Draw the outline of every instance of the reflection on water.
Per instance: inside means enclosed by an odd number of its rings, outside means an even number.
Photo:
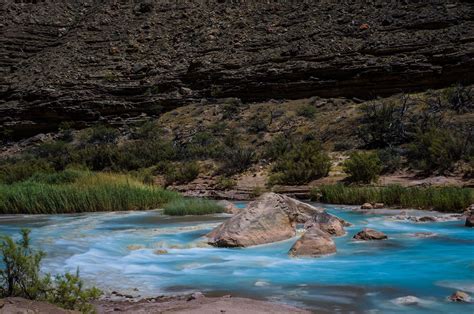
[[[197,217],[166,217],[158,211],[115,213],[98,213],[74,215],[10,216],[0,217],[0,233],[15,235],[21,227],[32,228],[33,244],[48,253],[43,266],[45,272],[72,271],[79,267],[83,278],[105,289],[124,290],[138,288],[142,296],[200,290],[215,295],[229,294],[282,301],[324,312],[366,311],[436,313],[473,313],[473,305],[451,304],[445,298],[457,289],[474,293],[473,260],[474,234],[472,229],[463,227],[461,221],[419,224],[395,221],[390,218],[391,211],[369,215],[327,205],[329,211],[353,223],[346,236],[335,239],[338,250],[337,254],[317,259],[300,259],[287,257],[287,252],[296,239],[245,249],[220,249],[207,246],[204,235],[230,216],[224,215]],[[354,242],[350,237],[363,227],[369,227],[384,231],[390,240],[378,242]],[[418,305],[406,306],[397,304],[396,298],[414,295],[421,300]]]

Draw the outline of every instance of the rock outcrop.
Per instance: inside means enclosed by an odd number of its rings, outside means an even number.
[[[298,256],[317,257],[324,255],[331,254],[336,252],[336,246],[329,234],[316,227],[310,227],[304,234],[292,247],[289,252],[289,255],[296,257]]]
[[[407,91],[448,86],[462,79],[467,83],[474,81],[474,40],[473,3],[469,1],[396,1],[382,5],[376,2],[290,1],[241,2],[237,1],[94,1],[88,0],[32,1],[3,0],[0,10],[0,131],[8,131],[11,136],[26,137],[56,129],[62,121],[71,121],[78,127],[101,121],[117,126],[203,99],[235,97],[247,102],[275,99],[298,99],[312,96],[368,98]]]
[[[372,240],[383,240],[389,238],[385,234],[379,231],[373,229],[365,228],[364,229],[356,234],[353,238],[357,240],[365,240],[363,241]]]
[[[341,233],[342,224],[340,220],[320,209],[283,195],[272,193],[265,193],[255,201],[251,202],[245,210],[241,211],[216,228],[208,234],[209,244],[220,247],[245,247],[285,240],[290,238],[296,235],[296,226],[299,222],[308,224],[312,221],[319,226],[327,225],[327,229],[335,228],[335,232]],[[338,222],[341,226],[335,227]]]
[[[229,201],[225,200],[221,200],[217,202],[220,206],[224,207],[225,211],[225,213],[232,214],[237,214],[240,210],[235,204]]]

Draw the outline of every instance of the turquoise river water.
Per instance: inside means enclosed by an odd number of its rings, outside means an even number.
[[[336,239],[337,254],[315,259],[287,257],[287,252],[297,238],[272,244],[242,249],[221,249],[207,246],[203,236],[230,216],[218,215],[199,217],[166,217],[159,211],[27,216],[0,216],[0,234],[17,235],[20,228],[32,228],[33,245],[48,253],[43,265],[44,272],[55,273],[80,269],[81,276],[88,282],[106,290],[131,291],[136,287],[142,296],[200,291],[213,295],[229,294],[288,303],[321,312],[420,313],[474,313],[474,304],[453,304],[445,298],[458,289],[474,295],[474,230],[463,226],[463,221],[428,223],[399,222],[393,219],[394,211],[387,211],[373,215],[353,211],[348,207],[325,206],[328,211],[352,223],[347,235]],[[370,227],[385,232],[390,238],[385,241],[363,242],[352,241],[352,235],[364,227]],[[400,305],[396,298],[414,296],[420,299],[417,305]],[[425,237],[416,236],[415,233],[432,233]],[[167,250],[168,254],[156,254],[159,249]]]

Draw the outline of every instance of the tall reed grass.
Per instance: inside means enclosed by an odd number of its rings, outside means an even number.
[[[205,215],[209,214],[222,213],[225,209],[217,203],[213,201],[204,199],[186,199],[177,199],[165,205],[164,210],[164,214],[174,216],[197,215]]]
[[[336,204],[359,205],[368,202],[381,202],[388,206],[393,206],[405,208],[410,208],[431,209],[444,212],[461,212],[474,201],[474,194],[473,189],[468,188],[448,187],[404,187],[397,185],[392,185],[385,187],[355,187],[338,184],[336,185],[328,185],[313,189],[311,192],[311,198],[325,203]]]
[[[55,184],[51,183],[43,177],[39,181],[30,180],[8,185],[0,184],[0,214],[46,214],[109,211],[142,210],[157,208],[171,201],[180,197],[177,193],[142,184],[129,176],[117,174],[86,172],[76,176],[72,182]]]

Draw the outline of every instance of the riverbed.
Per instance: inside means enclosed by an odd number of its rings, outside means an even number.
[[[447,297],[458,289],[474,294],[474,230],[463,226],[463,221],[418,223],[394,220],[397,211],[391,210],[369,214],[357,211],[350,207],[323,205],[330,212],[352,223],[347,235],[335,239],[338,250],[336,254],[320,258],[291,258],[286,254],[298,237],[286,241],[244,249],[227,249],[210,247],[203,236],[230,216],[225,214],[196,217],[171,217],[163,215],[160,210],[137,212],[93,213],[72,215],[0,216],[0,234],[16,235],[21,228],[30,227],[33,246],[47,252],[43,265],[43,271],[53,273],[80,270],[81,276],[88,282],[108,291],[132,292],[144,296],[151,296],[201,291],[209,295],[233,295],[282,302],[320,312],[370,311],[424,313],[474,313],[474,305],[448,302]],[[387,234],[390,239],[382,241],[360,242],[352,240],[352,236],[364,227],[374,228]],[[416,305],[402,305],[398,297],[415,296],[420,299]],[[412,211],[419,216],[427,213]]]

